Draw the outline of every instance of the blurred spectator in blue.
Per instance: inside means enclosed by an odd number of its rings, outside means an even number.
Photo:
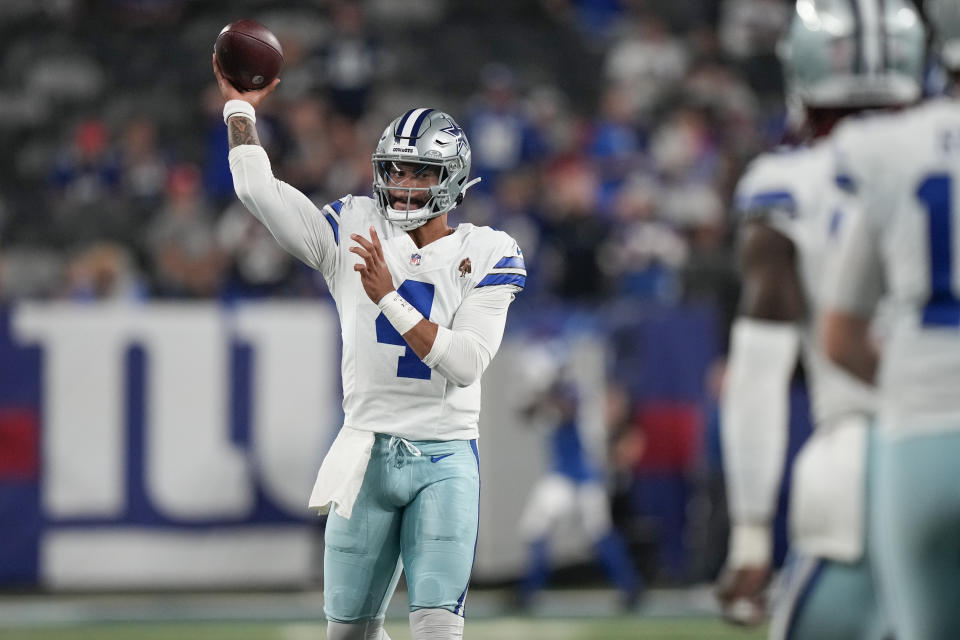
[[[546,151],[541,135],[532,125],[516,92],[516,79],[512,70],[500,63],[492,63],[483,67],[480,76],[482,92],[474,98],[464,122],[464,127],[471,141],[472,155],[472,173],[483,180],[476,187],[488,193],[495,191],[498,178],[503,174],[541,159]]]
[[[52,184],[50,213],[52,217],[48,232],[48,241],[57,247],[72,249],[100,239],[108,239],[131,244],[139,229],[138,222],[130,214],[129,205],[121,188],[121,172],[118,155],[111,144],[109,131],[105,123],[98,119],[89,119],[80,123],[74,131],[69,145],[56,154],[50,178]]]
[[[54,161],[51,174],[51,184],[56,195],[61,199],[71,204],[86,204],[114,194],[118,190],[120,179],[120,169],[116,155],[110,145],[109,130],[101,119],[91,118],[80,123],[74,130],[69,146],[59,152]]]
[[[631,106],[629,97],[622,87],[612,86],[605,89],[601,98],[600,115],[594,126],[589,148],[591,156],[597,168],[601,180],[599,208],[608,212],[612,207],[612,200],[627,176],[641,168],[644,161],[645,133],[640,128]]]
[[[165,204],[146,231],[147,248],[152,265],[155,293],[162,297],[208,297],[218,294],[222,277],[223,257],[217,243],[211,209],[203,197],[199,170],[193,165],[186,164],[173,167],[168,175]]]

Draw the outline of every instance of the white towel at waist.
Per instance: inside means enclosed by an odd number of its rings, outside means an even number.
[[[317,510],[318,516],[328,513],[332,505],[337,514],[347,519],[351,517],[353,507],[362,484],[376,435],[369,431],[363,431],[343,426],[321,464],[308,504],[308,508]]]

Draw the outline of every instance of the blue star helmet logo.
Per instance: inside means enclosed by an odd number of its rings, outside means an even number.
[[[457,125],[452,119],[446,118],[447,122],[449,122],[451,126],[440,129],[440,131],[447,134],[456,139],[457,143],[456,154],[459,155],[466,144],[466,139],[462,128]]]

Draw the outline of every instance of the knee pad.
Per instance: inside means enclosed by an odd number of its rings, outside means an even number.
[[[339,622],[331,620],[327,622],[327,640],[391,640],[383,628],[383,618],[377,618],[349,623]]]
[[[462,640],[463,634],[464,619],[459,615],[443,609],[429,608],[431,609],[421,609],[411,612],[409,618],[413,640]]]

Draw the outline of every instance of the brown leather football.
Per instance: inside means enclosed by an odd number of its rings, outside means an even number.
[[[276,36],[264,25],[252,19],[243,19],[229,24],[222,29],[216,40],[214,49],[218,63],[223,74],[235,87],[242,91],[259,89],[269,85],[280,72],[283,62],[282,48]]]

